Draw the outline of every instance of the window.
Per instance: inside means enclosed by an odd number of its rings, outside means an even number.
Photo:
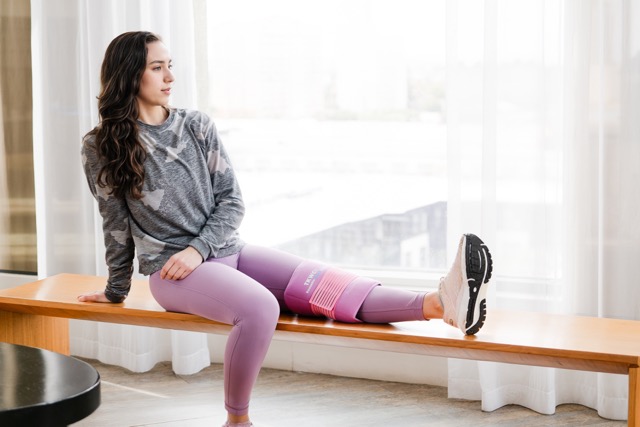
[[[30,26],[30,3],[19,0],[3,0],[0,4],[0,203],[0,270],[35,273],[37,268],[33,155],[32,132],[32,118]]]
[[[444,270],[446,255],[446,132],[443,112],[445,97],[445,2],[347,2],[331,1],[316,3],[281,1],[253,4],[250,9],[237,2],[207,3],[206,36],[208,71],[200,80],[209,93],[199,99],[200,107],[213,117],[239,177],[248,211],[240,232],[251,243],[273,246],[304,256],[352,267],[391,269]]]

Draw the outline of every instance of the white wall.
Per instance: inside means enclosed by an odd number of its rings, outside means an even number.
[[[37,280],[37,275],[27,275],[7,273],[0,273],[0,289],[5,289],[9,288]]]

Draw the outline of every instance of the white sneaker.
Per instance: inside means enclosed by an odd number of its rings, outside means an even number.
[[[489,250],[480,238],[472,234],[466,234],[461,237],[456,257],[448,274],[440,280],[439,297],[444,309],[443,320],[452,326],[457,327],[464,333],[468,335],[475,335],[484,324],[486,317],[486,285],[491,278],[492,270],[492,259]]]

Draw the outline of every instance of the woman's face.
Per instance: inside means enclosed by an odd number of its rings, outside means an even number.
[[[171,92],[171,85],[174,79],[169,51],[161,41],[157,41],[147,44],[147,64],[141,79],[139,91],[137,97],[138,104],[140,109],[146,109],[159,106],[167,106]]]

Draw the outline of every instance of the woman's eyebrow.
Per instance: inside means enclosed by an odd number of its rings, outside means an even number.
[[[168,61],[163,60],[153,60],[148,63],[148,65],[157,64],[163,64]],[[168,63],[171,64],[172,62],[171,58],[170,60],[169,58]]]

